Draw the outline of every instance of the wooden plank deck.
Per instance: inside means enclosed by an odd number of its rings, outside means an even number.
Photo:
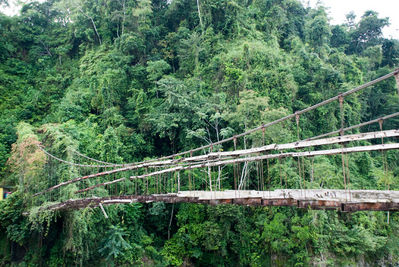
[[[94,197],[82,199],[72,199],[46,207],[49,210],[55,210],[78,209],[88,207],[98,207],[99,205],[124,204],[137,202],[146,203],[154,202],[177,203],[185,202],[215,205],[224,204],[231,204],[251,206],[290,206],[308,209],[333,209],[348,212],[368,210],[379,211],[399,211],[399,191],[365,190],[351,190],[325,189],[309,189],[305,190],[295,189],[280,189],[272,191],[235,190],[217,191],[183,191],[176,193],[145,195],[112,196],[108,197]]]

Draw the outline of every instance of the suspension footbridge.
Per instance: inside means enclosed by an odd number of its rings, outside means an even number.
[[[399,111],[355,125],[345,125],[344,112],[345,98],[383,81],[395,77],[399,95],[399,69],[386,75],[316,104],[250,130],[216,142],[164,157],[138,162],[119,164],[102,161],[74,151],[75,155],[85,160],[85,163],[65,160],[51,152],[51,147],[40,144],[36,147],[47,155],[48,160],[61,165],[73,166],[81,170],[81,175],[66,181],[59,181],[46,188],[34,187],[34,196],[39,206],[44,200],[56,202],[44,208],[50,210],[76,209],[88,207],[99,207],[103,210],[103,205],[119,204],[139,202],[146,203],[162,201],[168,203],[190,202],[214,205],[223,204],[233,204],[253,206],[287,206],[316,209],[335,209],[343,211],[376,210],[399,211],[399,191],[391,190],[374,190],[359,188],[352,188],[349,160],[350,154],[366,152],[380,153],[384,167],[384,171],[388,172],[389,164],[386,155],[387,151],[399,149],[399,143],[395,142],[399,135],[399,129],[384,129],[384,121],[399,117]],[[300,139],[301,116],[326,105],[337,105],[340,116],[340,127],[334,131],[305,139]],[[339,174],[341,188],[324,188],[320,184],[315,189],[313,159],[320,156],[339,158],[342,167]],[[293,123],[297,130],[297,141],[280,144],[265,144],[265,134],[269,128],[282,123]],[[296,169],[296,180],[288,179],[282,162],[289,159]],[[379,124],[379,131],[360,132],[365,126]],[[74,188],[73,196],[64,194],[67,187]],[[249,137],[256,140],[249,149],[247,141]],[[271,170],[277,170],[278,174],[272,177]]]

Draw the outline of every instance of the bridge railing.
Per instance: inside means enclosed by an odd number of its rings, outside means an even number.
[[[274,125],[294,119],[298,128],[301,115],[338,100],[341,115],[344,98],[368,87],[395,76],[399,77],[399,69],[358,87],[328,99],[324,101],[271,122],[263,124],[255,128],[245,132],[217,142],[190,150],[160,158],[141,162],[124,164],[116,164],[93,159],[76,151],[77,155],[95,163],[96,164],[85,164],[66,161],[48,152],[44,146],[38,146],[47,156],[50,162],[77,167],[81,175],[70,180],[52,184],[47,188],[36,191],[35,196],[46,200],[55,201],[63,198],[86,197],[114,195],[143,195],[169,193],[185,190],[204,190],[215,191],[227,189],[236,190],[252,189],[257,190],[292,187],[305,188],[310,182],[306,181],[309,171],[305,169],[310,166],[310,162],[306,162],[306,158],[324,155],[340,155],[342,160],[342,175],[344,179],[342,184],[346,189],[349,177],[346,154],[356,152],[389,150],[398,148],[398,144],[384,144],[360,147],[344,147],[342,143],[365,140],[398,137],[396,130],[350,135],[344,135],[345,132],[371,124],[376,123],[399,116],[399,112],[356,125],[344,128],[343,116],[341,116],[341,129],[301,141],[296,142],[284,144],[274,144],[246,149],[239,149],[240,138],[256,133],[261,132],[263,138],[266,129]],[[281,170],[286,158],[292,161],[288,164],[296,165],[298,178],[295,182],[287,181],[286,172]],[[228,143],[231,151],[212,151],[215,146]],[[341,148],[327,149],[321,149],[317,147],[339,145]],[[320,138],[341,133],[341,137]],[[308,151],[297,151],[301,149],[308,149]]]

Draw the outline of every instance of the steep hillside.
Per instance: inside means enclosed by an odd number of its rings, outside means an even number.
[[[77,160],[75,151],[105,162],[124,163],[159,157],[218,141],[312,105],[390,72],[399,66],[399,41],[382,37],[381,29],[388,25],[390,19],[379,17],[376,12],[368,11],[356,22],[350,15],[345,25],[330,25],[324,7],[306,8],[297,0],[172,0],[120,0],[116,1],[72,0],[49,0],[42,3],[33,2],[23,6],[20,15],[11,17],[0,14],[0,184],[13,187],[11,196],[0,202],[0,265],[38,266],[147,265],[243,266],[380,265],[399,264],[399,215],[376,212],[341,213],[336,211],[313,211],[284,207],[280,208],[151,203],[107,207],[108,220],[98,208],[78,211],[38,213],[32,190],[73,178],[86,172],[73,166],[57,167],[36,146],[39,142],[60,158],[84,164],[84,159]],[[358,153],[347,157],[352,189],[399,189],[399,151],[384,153]],[[393,78],[344,99],[344,125],[352,125],[397,112],[399,105],[398,91]],[[265,143],[289,142],[336,130],[342,126],[339,105],[329,105],[302,116],[299,130],[294,122],[273,127],[265,133]],[[303,176],[309,188],[343,188],[341,157],[321,157],[303,160]],[[282,174],[290,187],[296,187],[299,179],[296,160],[271,161],[267,169],[270,189],[279,188]],[[399,116],[383,122],[384,129],[399,129]],[[71,186],[59,193],[63,199],[71,198],[76,187]],[[241,146],[250,147],[259,145],[257,138],[250,136]],[[377,123],[367,127],[368,131],[380,129]],[[223,188],[233,188],[232,181],[226,180]],[[54,200],[50,197],[44,200],[46,206]]]

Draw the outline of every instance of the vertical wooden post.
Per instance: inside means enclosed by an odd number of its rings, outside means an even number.
[[[256,163],[257,180],[257,191],[260,191],[260,169],[259,171],[260,167],[260,163],[258,160]]]
[[[344,114],[343,103],[344,99],[342,95],[340,95],[339,98],[340,112],[341,120],[341,124],[340,135],[343,136],[344,134]]]
[[[212,181],[211,168],[212,167],[208,166],[208,171],[209,185],[210,191],[212,191]]]
[[[237,190],[237,176],[238,174],[237,165],[235,162],[233,166],[234,178],[234,189]],[[233,140],[234,142],[234,150],[236,150],[237,146],[237,140],[235,136]]]
[[[188,172],[189,186],[189,187],[190,192],[192,187],[191,176],[191,171],[189,168]],[[190,157],[192,157],[192,153],[193,154],[191,150],[190,152]]]
[[[339,99],[339,103],[340,111],[341,122],[340,135],[343,136],[344,134],[344,110],[343,105],[344,99],[342,95],[340,95],[338,99]],[[346,184],[347,182],[346,177],[345,160],[345,156],[343,152],[341,154],[342,167],[344,184],[345,191],[347,190],[347,186]],[[344,148],[344,146],[342,143],[342,148]]]
[[[150,194],[149,193],[149,178],[147,175],[146,179],[146,195]],[[145,173],[147,174],[148,172],[148,168],[146,168]]]
[[[279,166],[279,170],[280,182],[280,186],[282,186],[282,179],[281,164],[281,157],[279,157],[278,160]],[[299,165],[299,160],[298,163]]]
[[[304,187],[305,181],[303,181],[301,180],[305,178],[303,176],[302,178],[302,173],[301,168],[300,159],[298,156],[297,160],[298,166],[298,170],[300,178],[300,181],[301,195],[303,191],[302,190]],[[297,129],[297,140],[300,141],[300,125],[299,127],[300,115],[297,113],[295,113],[295,117]],[[281,173],[280,175],[281,185],[282,183]],[[279,163],[281,166],[281,161]]]
[[[177,172],[177,177],[178,181],[177,184],[178,182],[177,187],[177,191],[180,192],[180,172]]]
[[[264,191],[264,175],[263,160],[261,160],[260,163],[260,172],[261,186],[261,190]],[[262,146],[266,145],[265,144],[265,129],[263,126],[262,131]]]
[[[300,130],[299,125],[300,115],[296,113],[295,116],[297,128],[297,138],[299,142],[300,139]]]

